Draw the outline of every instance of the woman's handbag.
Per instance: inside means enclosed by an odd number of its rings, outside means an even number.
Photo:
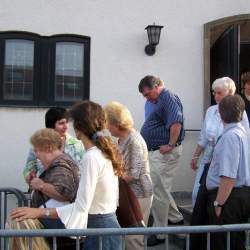
[[[116,213],[118,221],[121,227],[144,227],[145,225],[143,220],[143,216],[141,210],[140,205],[136,196],[132,189],[131,189],[129,185],[124,179],[120,178],[119,179],[119,206],[117,209]]]

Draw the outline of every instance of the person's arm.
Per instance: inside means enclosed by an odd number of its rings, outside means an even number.
[[[60,207],[56,208],[49,208],[50,218],[59,218],[64,224],[67,228],[82,228],[87,227],[87,218],[88,212],[92,203],[95,192],[96,186],[98,179],[98,169],[100,168],[99,163],[89,156],[84,162],[84,167],[82,162],[80,166],[81,176],[79,187],[77,193],[77,197],[74,203]],[[10,217],[19,221],[30,218],[48,218],[45,208],[34,208],[20,207],[12,210]]]
[[[14,220],[21,221],[25,219],[33,219],[44,218],[48,218],[55,219],[59,217],[55,208],[37,208],[23,207],[19,207],[14,209],[13,209],[10,214],[11,219]]]
[[[79,165],[80,162],[85,152],[84,146],[80,140],[78,140],[70,135],[68,135],[65,143],[64,152],[69,155],[70,155],[73,160]]]
[[[229,133],[224,135],[217,144],[217,147],[219,147],[219,151],[220,157],[218,158],[219,170],[218,174],[220,178],[220,182],[218,188],[216,199],[219,205],[224,205],[230,195],[233,188],[236,182],[237,178],[239,178],[238,173],[239,167],[243,164],[241,156],[241,141],[238,136],[234,133]],[[215,212],[218,217],[221,213],[221,207],[215,207]],[[216,151],[215,154],[216,156]]]
[[[160,146],[160,151],[162,154],[172,151],[175,146],[176,143],[180,134],[181,128],[182,128],[182,124],[178,123],[175,123],[171,125],[170,130],[170,136],[169,143],[166,145],[164,145]]]
[[[98,156],[96,157],[90,154],[89,154],[84,156],[84,157],[80,164],[80,171],[81,173],[80,178],[79,189],[78,187],[76,198],[74,202],[68,205],[57,208],[57,212],[59,217],[67,229],[68,228],[87,228],[87,223],[88,213],[92,204],[95,194],[96,190],[96,186],[98,182],[99,172],[103,166],[103,159],[100,160]]]
[[[217,194],[216,199],[219,205],[224,205],[226,201],[231,193],[233,186],[234,188],[235,183],[235,179],[223,176],[220,179],[220,183]],[[215,207],[215,212],[218,217],[220,216],[222,208],[220,207]]]
[[[167,141],[165,145],[160,146],[160,153],[164,154],[169,152],[173,150],[178,140],[183,124],[183,112],[182,105],[178,97],[170,93],[169,93],[165,95],[164,94],[162,102],[164,103],[162,106],[161,118],[163,119],[165,125],[165,129],[167,129],[167,133],[169,133],[169,141]]]
[[[213,106],[209,108],[208,109],[206,112],[205,118],[203,123],[202,126],[197,143],[197,145],[192,157],[190,165],[193,170],[197,170],[198,166],[197,164],[200,156],[201,154],[204,150],[208,142],[206,131],[207,129],[207,124],[211,119],[211,110],[215,109],[214,108]]]
[[[34,178],[31,182],[31,187],[36,190],[38,190],[45,194],[49,197],[61,201],[65,201],[72,202],[76,195],[79,179],[78,172],[78,168],[76,164],[71,166],[65,161],[59,161],[53,164],[57,166],[50,166],[45,173],[44,180],[40,178]]]
[[[35,190],[38,190],[43,193],[49,197],[59,201],[69,201],[66,197],[59,193],[52,184],[44,182],[42,179],[38,178],[34,178],[30,183],[31,188]]]
[[[194,171],[195,170],[198,168],[197,164],[200,156],[204,149],[201,145],[197,144],[195,151],[191,160],[191,167]]]
[[[30,182],[36,175],[38,168],[37,163],[37,159],[35,154],[33,150],[34,149],[30,149],[26,162],[25,166],[23,170],[23,175],[25,179],[25,180],[29,185],[30,183]]]
[[[127,175],[128,174],[123,174],[122,178],[128,183],[134,180],[134,177]]]

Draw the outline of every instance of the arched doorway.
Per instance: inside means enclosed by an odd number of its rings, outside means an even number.
[[[228,76],[232,78],[236,83],[238,92],[241,92],[240,77],[241,73],[250,70],[250,14],[243,14],[245,15],[240,15],[228,17],[210,22],[204,25],[204,107],[205,109],[213,103],[213,98],[211,94],[211,82],[219,77]]]

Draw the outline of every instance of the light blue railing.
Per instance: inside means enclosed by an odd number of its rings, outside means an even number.
[[[32,249],[32,237],[53,237],[53,250],[57,250],[57,237],[76,237],[76,250],[80,250],[80,242],[83,236],[95,236],[99,237],[99,242],[102,243],[102,237],[109,235],[118,236],[116,235],[122,236],[123,240],[123,250],[125,246],[124,241],[125,235],[145,235],[145,240],[144,249],[148,249],[147,246],[147,237],[152,234],[161,234],[165,235],[166,239],[164,249],[171,250],[169,247],[168,235],[175,234],[186,234],[186,250],[190,249],[189,248],[189,237],[190,233],[207,233],[208,244],[207,245],[207,250],[210,250],[210,246],[209,241],[211,232],[227,232],[227,249],[230,250],[230,232],[237,231],[245,231],[247,235],[246,247],[249,247],[249,236],[250,224],[236,224],[232,225],[212,226],[185,226],[157,228],[131,228],[111,229],[99,229],[74,230],[66,229],[65,230],[59,229],[54,229],[32,230],[0,230],[0,238],[19,237],[30,237],[30,250]],[[102,249],[102,245],[100,243],[100,250]]]

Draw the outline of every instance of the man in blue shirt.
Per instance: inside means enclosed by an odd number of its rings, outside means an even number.
[[[215,147],[211,164],[210,164],[206,181],[206,186],[208,190],[208,202],[207,207],[209,223],[212,225],[247,223],[250,212],[250,174],[249,153],[250,147],[249,130],[247,131],[240,123],[245,107],[243,99],[238,95],[233,96],[228,96],[223,99],[219,105],[219,110],[224,126],[224,130],[222,135]],[[222,250],[227,249],[227,237],[226,233],[211,233],[211,250]],[[230,235],[230,250],[241,250],[245,249],[245,232],[232,232]]]
[[[174,176],[177,168],[182,151],[181,143],[184,138],[183,115],[183,108],[180,100],[177,95],[174,94],[164,88],[162,80],[157,77],[148,75],[141,80],[139,86],[139,90],[146,99],[149,102],[153,103],[153,109],[150,110],[141,129],[141,133],[146,142],[149,152],[149,157],[151,176],[153,184],[154,196],[152,207],[152,214],[154,218],[154,222],[153,226],[158,227],[167,227],[169,216],[174,224],[184,220],[176,205],[173,198],[170,193]],[[155,245],[164,241],[164,237],[154,235],[148,239],[148,245],[150,246]]]

